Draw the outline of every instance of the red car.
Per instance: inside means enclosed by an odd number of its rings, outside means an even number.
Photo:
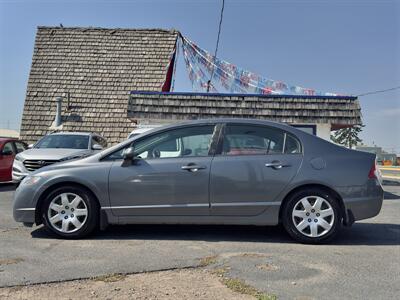
[[[23,151],[27,149],[27,144],[23,142],[16,139],[10,138],[0,138],[0,182],[12,182],[12,167],[15,155],[18,153]]]

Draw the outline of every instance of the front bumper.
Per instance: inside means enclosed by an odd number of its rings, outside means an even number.
[[[16,209],[13,211],[13,215],[14,219],[16,222],[20,222],[28,224],[32,224],[35,223],[36,213],[36,212],[35,208],[19,208],[21,209]]]
[[[12,168],[12,181],[14,182],[18,182],[23,181],[21,180],[30,174],[30,173],[25,167],[21,161],[14,160]]]
[[[13,208],[13,216],[15,221],[25,223],[35,223],[36,213],[36,199],[35,195],[37,191],[37,186],[25,186],[21,187],[21,184],[16,190],[14,195]]]

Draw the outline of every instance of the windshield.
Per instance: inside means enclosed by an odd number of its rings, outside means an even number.
[[[89,149],[89,136],[83,135],[48,135],[41,139],[35,146],[35,148],[58,148],[79,149]]]

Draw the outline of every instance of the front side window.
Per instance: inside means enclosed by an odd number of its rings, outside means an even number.
[[[146,137],[133,143],[136,155],[139,158],[145,159],[166,158],[180,157],[201,156],[208,156],[212,140],[214,129],[214,125],[207,125],[205,126],[187,127],[168,131]],[[104,158],[106,160],[117,160],[123,158],[123,151],[127,148],[133,146],[131,144],[111,154]]]
[[[35,146],[35,148],[59,148],[80,149],[89,149],[89,135],[76,135],[58,134],[56,135],[50,135],[46,136],[39,141]]]
[[[4,146],[2,152],[3,155],[12,155],[14,154],[14,150],[11,142],[6,142]]]
[[[284,145],[285,133],[278,129],[262,126],[240,125],[227,125],[225,129],[225,133],[223,141],[222,154],[227,155],[249,155],[282,154]]]
[[[17,148],[17,153],[19,153],[26,150],[27,149],[26,145],[20,142],[15,142],[16,150]]]
[[[211,125],[209,126],[187,127],[168,131],[157,134],[134,143],[135,152],[139,158],[147,159],[156,158],[188,157],[193,156],[208,156],[209,151],[215,126]]]

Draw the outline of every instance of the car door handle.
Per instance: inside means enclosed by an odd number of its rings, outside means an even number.
[[[182,170],[186,170],[190,172],[196,172],[201,169],[206,169],[206,166],[204,166],[193,164],[189,164],[181,167]]]
[[[266,163],[265,165],[266,167],[270,167],[274,169],[280,169],[284,167],[288,167],[291,165],[289,164],[285,164],[281,162],[277,161],[274,161],[270,163]]]

